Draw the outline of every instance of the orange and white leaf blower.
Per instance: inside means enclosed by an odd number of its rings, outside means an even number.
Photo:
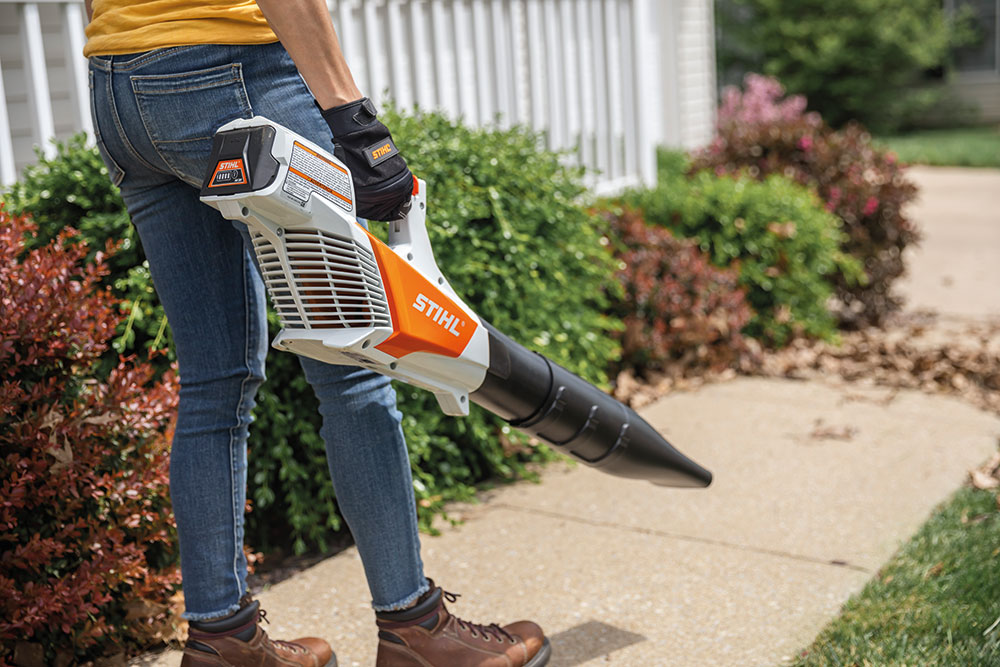
[[[264,117],[229,122],[218,130],[212,146],[211,167],[201,190],[201,200],[219,210],[225,218],[246,223],[272,303],[281,320],[282,330],[273,343],[274,347],[330,363],[361,366],[433,392],[446,415],[468,415],[470,400],[508,421],[512,426],[539,438],[591,466],[613,475],[648,480],[664,486],[700,487],[709,485],[712,474],[679,452],[633,410],[543,356],[528,350],[479,318],[457,295],[435,262],[425,225],[426,191],[423,181],[416,181],[410,210],[406,218],[390,223],[388,246],[355,221],[353,183],[348,169],[328,151]]]

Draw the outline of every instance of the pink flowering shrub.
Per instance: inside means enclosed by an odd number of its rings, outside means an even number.
[[[828,209],[839,217],[848,236],[842,249],[863,263],[867,281],[837,280],[838,313],[844,325],[876,324],[899,305],[899,299],[891,294],[892,283],[904,273],[902,254],[906,246],[919,241],[919,233],[904,213],[904,206],[916,196],[916,188],[905,176],[905,167],[897,161],[894,154],[874,147],[869,133],[859,124],[849,124],[838,132],[830,128],[817,113],[806,111],[806,99],[801,96],[786,96],[780,83],[772,78],[750,73],[745,79],[743,90],[727,88],[718,114],[717,135],[707,147],[694,156],[693,170],[710,168],[720,175],[744,170],[758,180],[776,172],[816,190]]]
[[[735,87],[727,87],[723,93],[723,97],[718,114],[719,127],[754,126],[795,122],[804,119],[814,126],[822,125],[821,117],[816,112],[806,113],[807,100],[802,95],[793,95],[782,98],[785,90],[776,79],[753,73],[748,73],[745,78],[745,87],[742,91]]]

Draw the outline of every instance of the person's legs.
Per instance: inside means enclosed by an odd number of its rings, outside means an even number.
[[[263,380],[267,333],[263,285],[237,231],[225,219],[199,202],[195,191],[184,183],[177,182],[139,193],[127,191],[126,198],[149,261],[157,291],[171,325],[179,362],[180,390],[178,417],[171,453],[170,478],[172,504],[178,527],[187,619],[210,619],[235,611],[247,589],[243,537],[246,484],[247,434],[256,391]]]
[[[171,498],[178,528],[187,619],[196,620],[216,618],[239,609],[239,600],[246,592],[246,564],[242,548],[246,466],[246,438],[254,394],[262,379],[266,332],[264,290],[238,232],[215,211],[199,203],[197,191],[177,178],[154,151],[149,150],[132,94],[130,76],[156,60],[149,56],[142,58],[96,59],[92,61],[93,104],[98,143],[114,179],[120,181],[123,197],[143,244],[157,290],[171,325],[179,361],[180,393],[177,424],[171,452]]]
[[[262,284],[242,232],[197,199],[215,129],[232,118],[264,115],[324,146],[333,139],[289,57],[279,45],[251,47],[200,46],[165,49],[140,55],[91,60],[98,145],[141,236],[160,297],[170,321],[180,364],[181,404],[171,463],[171,490],[180,538],[187,615],[193,627],[182,666],[261,664],[323,664],[332,653],[322,639],[272,643],[255,623],[256,607],[240,599],[246,589],[242,537],[246,474],[245,445],[254,393],[262,380],[266,336]],[[302,361],[320,400],[330,466],[343,513],[356,538],[381,628],[378,664],[484,664],[497,657],[492,649],[483,652],[481,628],[450,616],[444,608],[440,589],[430,589],[421,569],[412,481],[393,391],[387,379],[365,370]],[[549,659],[538,626],[521,623],[496,631],[514,667],[541,667]],[[399,654],[399,646],[413,640],[421,645]]]
[[[401,415],[396,408],[396,395],[387,378],[365,369],[331,365],[302,357],[302,366],[319,399],[323,422],[321,433],[327,446],[327,456],[339,506],[350,527],[362,559],[375,609],[381,611],[401,609],[412,604],[428,587],[422,569],[409,458],[400,423]]]
[[[242,552],[246,438],[254,394],[262,379],[266,338],[263,287],[249,250],[248,237],[199,200],[197,188],[205,171],[214,129],[233,118],[264,114],[323,146],[332,142],[330,132],[286,52],[277,44],[251,47],[184,47],[110,59],[94,69],[96,123],[100,145],[114,177],[120,176],[123,195],[147,254],[155,283],[171,325],[180,364],[181,398],[171,464],[171,490],[179,532],[188,619],[210,619],[235,610],[246,590],[244,557]],[[394,609],[411,602],[427,589],[420,560],[412,481],[394,393],[387,379],[365,370],[304,361],[307,377],[320,399],[330,466],[342,512],[356,538],[376,609]]]

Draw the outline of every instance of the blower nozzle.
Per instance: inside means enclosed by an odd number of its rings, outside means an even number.
[[[647,480],[659,485],[679,487],[705,487],[711,483],[712,474],[677,450],[633,410],[579,377],[540,354],[532,352],[484,322],[489,334],[490,365],[482,385],[470,395],[470,400],[508,421],[511,425],[552,445],[590,466],[615,476]]]

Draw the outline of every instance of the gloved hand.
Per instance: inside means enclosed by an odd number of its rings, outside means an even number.
[[[397,149],[386,126],[377,119],[377,112],[372,102],[367,97],[357,101],[322,111],[322,115],[333,133],[334,153],[351,171],[355,188],[357,215],[367,219],[387,221],[401,218],[408,210],[413,189],[413,176]]]

